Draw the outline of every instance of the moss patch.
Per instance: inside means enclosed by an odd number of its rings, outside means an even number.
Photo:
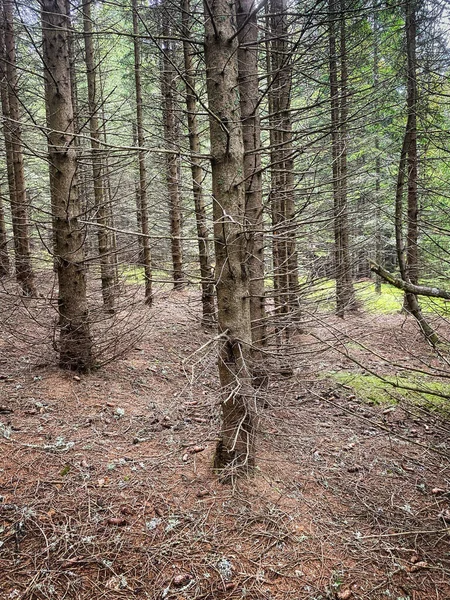
[[[445,383],[426,376],[402,376],[386,376],[382,379],[374,375],[344,371],[331,371],[325,374],[339,383],[352,389],[357,397],[364,402],[379,405],[393,405],[404,399],[415,404],[425,406],[431,410],[450,415],[450,383]]]

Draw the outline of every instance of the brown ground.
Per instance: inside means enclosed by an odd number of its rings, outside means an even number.
[[[22,342],[14,345],[9,335],[4,334],[0,368],[0,448],[0,598],[17,600],[184,599],[366,599],[425,600],[450,598],[450,484],[448,423],[407,406],[385,413],[385,407],[363,405],[350,391],[319,375],[329,369],[359,369],[347,358],[341,340],[344,332],[380,353],[355,349],[355,356],[376,371],[387,372],[383,356],[399,362],[412,347],[409,364],[439,366],[418,336],[414,325],[400,316],[377,318],[361,315],[343,321],[328,319],[327,326],[312,316],[308,332],[295,338],[288,358],[295,374],[286,378],[274,367],[270,377],[266,408],[262,412],[257,472],[253,478],[226,487],[218,482],[210,468],[218,427],[218,391],[212,335],[201,330],[198,318],[198,296],[191,291],[163,296],[156,303],[150,328],[130,353],[92,374],[78,377],[54,368],[50,352],[25,354],[26,336],[33,335],[36,342],[40,325],[23,316]]]

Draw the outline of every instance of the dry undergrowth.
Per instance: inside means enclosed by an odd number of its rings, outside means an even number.
[[[290,359],[295,374],[287,379],[275,371],[270,376],[266,407],[262,412],[257,472],[253,478],[228,487],[219,484],[209,469],[218,428],[218,388],[211,334],[202,331],[198,322],[198,295],[186,291],[157,300],[150,329],[127,356],[90,375],[77,378],[48,364],[44,366],[3,342],[0,390],[1,451],[0,486],[0,598],[17,600],[184,599],[324,599],[328,598],[428,600],[450,598],[448,424],[427,413],[418,414],[408,406],[387,413],[383,407],[364,405],[347,390],[319,377],[319,370],[351,366],[338,347],[323,346],[321,354],[299,352],[300,348],[315,348],[319,342],[306,333],[294,339]],[[414,326],[404,328],[404,318],[391,317],[381,323],[362,315],[331,325],[366,337],[381,351],[396,355],[395,332],[418,348]],[[315,323],[315,335],[325,338],[324,328]],[[392,348],[385,347],[387,334]]]

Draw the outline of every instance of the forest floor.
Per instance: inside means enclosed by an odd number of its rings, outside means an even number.
[[[201,599],[350,599],[441,600],[450,599],[450,426],[443,415],[417,403],[401,390],[382,385],[395,402],[388,404],[366,394],[364,367],[398,382],[405,380],[406,366],[428,371],[445,369],[419,336],[415,324],[401,315],[355,314],[343,320],[312,315],[304,332],[295,334],[286,357],[290,369],[278,368],[274,358],[260,421],[257,467],[254,477],[223,486],[210,469],[219,426],[219,395],[213,334],[202,330],[199,321],[199,296],[193,291],[163,294],[150,311],[154,317],[145,335],[122,357],[91,374],[78,376],[59,370],[51,361],[30,359],[6,337],[0,340],[0,600]],[[29,318],[25,329],[28,335],[33,325]],[[342,385],[342,373],[351,379]],[[359,385],[351,386],[352,375]]]

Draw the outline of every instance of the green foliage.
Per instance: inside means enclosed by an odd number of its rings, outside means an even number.
[[[358,398],[364,402],[377,405],[396,405],[401,399],[405,399],[414,404],[423,405],[430,409],[441,413],[450,414],[450,381],[433,379],[424,375],[404,374],[400,376],[385,376],[381,378],[371,374],[346,371],[332,371],[324,374],[342,385],[350,387]]]

